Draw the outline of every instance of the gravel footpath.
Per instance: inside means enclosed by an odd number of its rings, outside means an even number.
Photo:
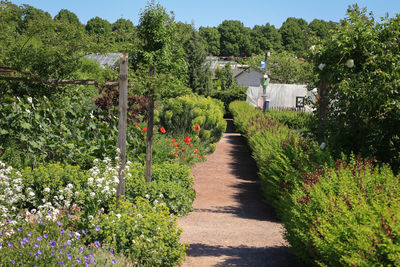
[[[190,244],[183,267],[196,266],[298,266],[295,257],[289,253],[287,245],[282,237],[283,227],[276,217],[272,208],[262,202],[262,196],[257,175],[257,168],[246,145],[245,139],[233,130],[232,121],[228,119],[228,128],[213,154],[208,156],[206,162],[198,163],[192,170],[195,182],[194,188],[197,194],[194,204],[194,211],[185,217],[179,218],[178,223],[183,230],[181,241]]]

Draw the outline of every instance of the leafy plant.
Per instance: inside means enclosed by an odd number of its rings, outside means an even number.
[[[134,206],[132,203],[121,201],[116,205],[112,207],[109,214],[100,216],[97,221],[100,226],[100,230],[96,234],[99,240],[104,240],[116,247],[116,251],[123,253],[130,258],[133,263],[143,266],[177,266],[183,261],[187,245],[180,245],[180,235],[182,230],[177,227],[177,221],[175,216],[170,215],[167,206],[158,204],[151,205],[148,199],[137,198]]]
[[[128,200],[133,201],[138,197],[146,198],[155,204],[161,203],[166,205],[172,214],[183,216],[193,210],[192,206],[195,196],[195,190],[192,188],[193,180],[190,176],[190,169],[186,166],[182,164],[172,163],[154,164],[152,170],[152,182],[148,183],[145,182],[144,173],[144,165],[137,163],[133,163],[129,165],[129,169],[126,180],[126,196]]]

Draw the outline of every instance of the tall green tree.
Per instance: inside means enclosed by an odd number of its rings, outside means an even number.
[[[317,79],[314,85],[319,87],[319,96],[318,107],[320,136],[329,141],[334,151],[338,154],[342,152],[349,153],[359,153],[366,157],[376,156],[379,161],[390,163],[394,170],[399,170],[400,166],[400,67],[398,63],[400,59],[400,14],[392,19],[377,23],[372,15],[367,15],[366,10],[354,5],[349,9],[346,17],[336,31],[325,44],[316,47],[314,53],[315,71],[317,75]]]
[[[251,32],[250,28],[245,27],[242,22],[235,20],[225,20],[218,26],[218,30],[220,34],[220,54],[226,56],[250,56],[253,50],[253,47],[251,42],[251,38],[250,34]]]
[[[111,33],[112,29],[111,23],[106,20],[99,17],[94,17],[96,18],[91,18],[87,23],[85,27],[87,32],[91,35],[107,36],[108,35]]]
[[[271,50],[278,51],[282,51],[283,47],[282,46],[282,38],[280,32],[273,26],[268,23],[262,26],[255,25],[251,32],[251,40],[254,45],[253,52],[255,54],[265,54],[266,51]]]
[[[83,29],[57,20],[53,20],[49,15],[42,11],[38,10],[26,5],[19,7],[7,1],[1,1],[0,12],[0,28],[3,34],[0,35],[0,65],[8,67],[16,70],[15,76],[22,79],[20,82],[9,82],[0,87],[0,93],[11,93],[15,95],[52,95],[56,90],[43,85],[39,82],[34,82],[25,80],[23,78],[40,80],[41,79],[63,79],[70,78],[81,63],[80,59],[84,56],[84,53],[91,49],[91,43],[87,41],[85,33]]]
[[[189,40],[185,44],[186,57],[188,66],[188,87],[192,89],[192,91],[198,93],[198,94],[207,96],[211,94],[212,88],[212,77],[211,72],[209,66],[205,63],[206,56],[206,52],[204,44],[202,39],[198,32],[193,28],[191,36]]]
[[[199,27],[199,32],[203,39],[206,46],[207,52],[208,55],[213,56],[217,56],[221,55],[220,50],[220,39],[221,37],[219,32],[217,28],[215,27]]]
[[[310,31],[319,39],[321,40],[325,40],[329,39],[330,31],[334,30],[338,25],[339,24],[331,21],[328,22],[323,20],[315,19],[314,20],[310,22],[309,27]]]
[[[285,50],[291,52],[300,57],[304,57],[307,53],[310,46],[309,37],[309,30],[308,23],[303,19],[290,17],[283,23],[279,30],[282,37],[283,47],[284,45]]]
[[[154,0],[147,3],[145,10],[141,13],[138,28],[138,36],[140,40],[140,51],[137,56],[140,61],[141,66],[148,69],[148,77],[145,82],[148,90],[148,111],[146,161],[146,170],[145,175],[147,183],[151,181],[152,150],[153,136],[154,110],[155,88],[157,85],[157,77],[156,72],[162,74],[171,72],[178,76],[182,70],[180,64],[184,65],[182,54],[184,52],[179,50],[180,45],[176,41],[176,25],[172,16],[170,16],[162,6],[154,3]]]
[[[60,20],[77,26],[81,26],[82,25],[79,19],[76,14],[66,9],[61,9],[58,14],[53,18],[56,20]]]

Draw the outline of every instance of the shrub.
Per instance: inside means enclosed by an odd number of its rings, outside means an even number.
[[[102,215],[98,220],[101,229],[97,233],[98,240],[105,240],[115,246],[117,252],[123,252],[127,256],[136,264],[140,266],[179,266],[184,258],[187,245],[180,245],[180,235],[182,230],[177,227],[177,218],[169,213],[168,208],[164,205],[156,204],[153,207],[147,199],[137,198],[134,205],[128,202],[121,201],[116,205],[112,207],[110,213]]]
[[[284,124],[290,128],[292,130],[296,129],[297,130],[306,130],[310,129],[315,122],[315,120],[313,114],[305,112],[286,111],[272,110],[268,110],[267,112],[266,110],[266,115],[272,120],[276,122]]]
[[[152,180],[149,184],[145,182],[144,173],[144,166],[139,163],[130,164],[126,179],[126,195],[127,199],[134,201],[138,196],[149,199],[153,204],[161,203],[166,205],[172,214],[182,216],[193,210],[192,206],[195,196],[195,190],[192,188],[193,180],[190,176],[190,169],[186,166],[182,164],[172,163],[154,164],[152,170]]]
[[[39,216],[27,213],[22,216],[21,220],[15,220],[9,219],[1,223],[0,230],[0,265],[5,266],[19,265],[38,266],[59,266],[100,264],[106,266],[110,266],[117,263],[121,264],[124,263],[123,258],[113,253],[113,250],[105,252],[100,246],[100,242],[96,241],[89,247],[86,246],[87,239],[89,232],[83,229],[78,229],[80,217],[80,213],[68,214],[63,213],[53,214],[49,212],[46,216]]]
[[[84,171],[77,167],[59,164],[49,164],[40,166],[32,170],[29,168],[23,169],[22,176],[26,198],[25,207],[31,209],[38,209],[39,211],[45,208],[54,207],[58,209],[71,209],[75,203],[85,210],[83,221],[97,214],[99,210],[107,209],[114,197],[116,192],[116,187],[119,181],[117,175],[117,169],[111,165],[111,160],[106,158],[102,162],[98,160],[94,160],[94,167],[88,171]]]
[[[19,211],[23,205],[25,200],[25,196],[23,190],[23,182],[21,174],[10,166],[6,166],[3,162],[0,161],[0,213],[1,211],[0,221],[7,219],[12,218],[19,213]]]
[[[188,95],[180,97],[166,100],[161,108],[159,116],[161,125],[165,127],[170,135],[175,135],[195,133],[194,126],[199,124],[200,128],[199,136],[201,141],[207,144],[214,143],[220,140],[226,128],[226,123],[223,117],[223,103],[212,98],[193,95]]]
[[[286,238],[290,243],[295,254],[309,264],[313,261],[322,266],[400,266],[400,177],[395,177],[388,166],[374,167],[372,161],[364,161],[359,158],[353,159],[348,163],[339,159],[335,168],[320,169],[315,172],[309,172],[303,175],[304,182],[302,187],[295,189],[292,197],[293,205],[284,217],[284,222],[286,230]]]
[[[322,164],[330,161],[328,150],[322,151],[315,142],[301,137],[293,132],[286,126],[272,120],[260,110],[257,110],[245,102],[233,102],[230,106],[234,119],[235,124],[240,131],[246,136],[254,158],[257,164],[259,177],[262,183],[262,188],[266,199],[269,204],[276,208],[279,215],[282,215],[289,199],[292,190],[299,186],[302,181],[300,177],[303,172],[310,170],[315,170],[315,165]]]

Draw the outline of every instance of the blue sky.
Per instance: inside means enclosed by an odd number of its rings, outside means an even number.
[[[253,0],[161,0],[157,1],[168,10],[174,12],[176,20],[188,23],[194,22],[196,27],[205,26],[217,26],[224,20],[239,20],[243,22],[245,26],[252,27],[255,25],[263,25],[267,22],[274,25],[279,28],[288,17],[293,17],[302,18],[309,22],[316,18],[326,20],[338,21],[344,17],[348,6],[355,3],[362,7],[366,6],[368,10],[373,12],[376,18],[384,16],[387,11],[392,18],[396,13],[400,13],[400,0],[366,0],[362,1],[338,0]],[[60,9],[67,9],[77,14],[82,23],[86,23],[91,18],[98,16],[111,22],[112,23],[122,17],[130,20],[137,24],[140,11],[145,7],[147,0],[141,0],[34,0],[10,0],[16,4],[28,4],[48,12],[53,16],[57,14]]]

